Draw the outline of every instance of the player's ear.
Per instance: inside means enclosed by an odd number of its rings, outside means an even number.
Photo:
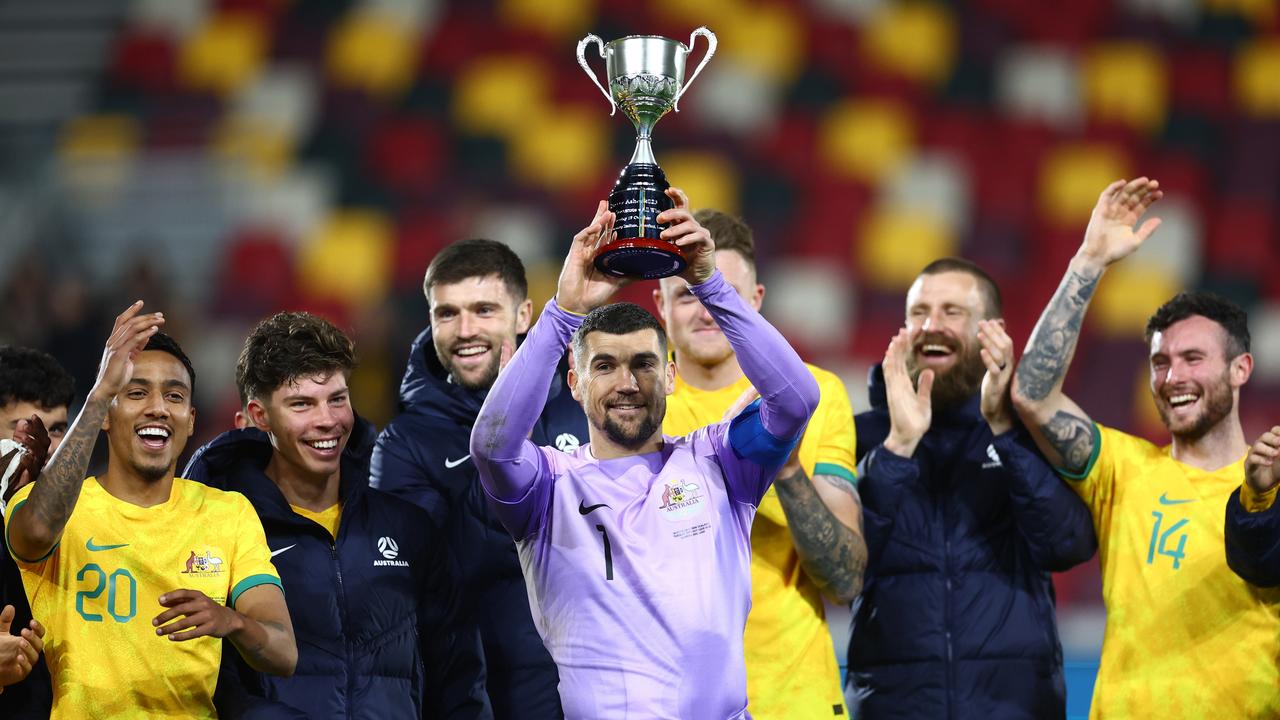
[[[1239,355],[1230,361],[1230,380],[1233,388],[1239,388],[1248,382],[1253,370],[1253,358],[1252,354],[1246,352]]]
[[[666,366],[666,383],[665,394],[669,396],[673,394],[675,389],[675,384],[676,366],[674,362],[668,359]]]
[[[582,401],[578,387],[578,383],[579,377],[573,364],[573,356],[571,352],[570,357],[570,367],[567,373],[567,380],[571,395],[578,402]]]
[[[667,321],[664,303],[664,299],[662,289],[662,280],[660,280],[658,286],[652,290],[652,297],[654,305],[659,317],[666,326]]]
[[[194,432],[194,428],[196,413],[196,409],[193,404],[190,409],[188,423],[187,433],[189,438]]]
[[[527,298],[517,306],[517,315],[516,330],[517,334],[525,334],[529,329],[531,323],[533,308],[533,304],[531,299]]]
[[[254,426],[266,432],[270,432],[269,419],[265,407],[259,399],[253,398],[248,403],[245,408]]]

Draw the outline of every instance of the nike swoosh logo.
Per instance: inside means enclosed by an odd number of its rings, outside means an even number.
[[[274,557],[291,549],[297,545],[293,544],[294,545],[287,546],[271,552],[271,557]]]
[[[451,469],[456,467],[467,461],[471,456],[468,454],[456,460],[452,460],[447,458],[445,459],[444,464],[447,469]]]
[[[610,507],[606,504],[597,504],[589,506],[585,506],[585,501],[580,501],[579,513],[584,516],[602,507]]]
[[[86,547],[90,551],[103,551],[116,549],[128,546],[128,544],[96,545],[91,537],[87,540]]]
[[[1192,502],[1196,499],[1188,499],[1172,500],[1167,498],[1167,493],[1160,495],[1159,503],[1163,505],[1176,505]]]

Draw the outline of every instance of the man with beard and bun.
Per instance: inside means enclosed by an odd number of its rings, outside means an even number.
[[[1065,715],[1065,688],[1050,572],[1064,570],[1088,559],[1096,549],[1087,509],[1055,476],[1015,417],[1008,395],[1013,369],[1013,343],[1005,331],[999,290],[987,273],[969,261],[947,257],[926,266],[908,291],[905,325],[890,342],[882,364],[871,371],[870,410],[856,416],[861,494],[869,559],[861,602],[856,606],[848,656],[846,699],[855,718],[1059,718]]]
[[[281,675],[293,673],[298,654],[286,605],[260,522],[245,497],[174,477],[175,463],[194,427],[194,369],[176,342],[158,330],[165,320],[160,313],[143,313],[140,301],[118,316],[102,357],[98,376],[83,408],[37,482],[18,490],[9,513],[6,536],[9,551],[18,562],[32,610],[50,626],[46,650],[53,686],[52,718],[151,717],[216,718],[212,698],[225,637],[256,670]],[[85,472],[100,429],[105,430],[110,448],[106,473],[85,479]]]
[[[555,720],[562,717],[556,668],[534,627],[519,559],[512,539],[489,508],[468,450],[472,427],[486,395],[498,375],[505,347],[509,354],[529,327],[532,311],[523,264],[515,253],[503,243],[485,239],[465,239],[447,246],[432,260],[425,274],[424,289],[429,311],[429,326],[414,341],[400,390],[401,412],[379,436],[373,452],[370,481],[373,486],[411,501],[426,510],[438,527],[445,528],[462,576],[463,606],[471,611],[481,634],[488,695],[496,720]],[[563,383],[568,367],[562,358],[531,439],[567,452],[576,449],[587,436],[586,418]]]
[[[839,669],[825,615],[823,596],[835,604],[847,604],[859,595],[867,551],[861,535],[861,513],[855,487],[855,439],[847,390],[837,375],[806,364],[820,386],[821,399],[799,445],[794,462],[786,465],[762,500],[751,530],[752,606],[744,635],[750,711],[755,720],[796,717],[814,718],[845,715]],[[752,388],[723,332],[681,279],[664,278],[653,296],[672,343],[677,373],[663,428],[668,435],[680,436],[721,420],[743,394],[750,398]],[[694,216],[711,234],[716,246],[716,265],[727,281],[752,308],[759,311],[766,288],[757,282],[752,231],[742,220],[713,209],[699,209]]]
[[[675,377],[662,327],[650,313],[630,303],[605,304],[625,281],[602,275],[592,262],[599,247],[611,237],[614,216],[602,201],[591,224],[575,236],[552,299],[489,394],[476,421],[470,448],[492,507],[518,544],[536,626],[559,668],[561,696],[567,718],[748,718],[742,635],[750,603],[750,528],[757,506],[799,439],[820,398],[817,383],[785,339],[743,300],[717,269],[712,236],[692,217],[684,194],[672,187],[673,208],[657,215],[657,222],[669,224],[661,236],[681,249],[689,264],[681,275],[727,336],[745,373],[762,397],[732,419],[677,438],[663,437],[662,422]],[[555,362],[572,341],[573,362],[567,381],[588,416],[590,443],[568,454],[528,440],[554,378]]]
[[[354,413],[347,379],[357,363],[353,342],[328,320],[305,312],[280,312],[258,323],[246,339],[236,366],[236,380],[254,427],[226,432],[198,451],[187,470],[191,478],[246,495],[261,519],[282,578],[300,646],[296,673],[290,678],[266,678],[243,667],[220,678],[220,708],[237,715],[241,704],[278,716],[289,708],[312,720],[399,720],[492,718],[482,692],[479,665],[457,659],[476,657],[479,639],[470,627],[459,631],[452,622],[457,602],[456,578],[441,535],[419,507],[368,487],[368,466],[375,430]],[[246,694],[234,685],[242,679]]]
[[[1152,398],[1173,443],[1162,447],[1095,422],[1061,390],[1088,305],[1106,269],[1134,252],[1159,225],[1158,218],[1136,224],[1162,193],[1157,182],[1144,177],[1108,185],[1094,208],[1084,239],[1035,329],[1017,373],[1014,392],[1015,406],[1050,461],[1090,508],[1098,537],[1107,622],[1090,717],[1280,717],[1280,590],[1254,588],[1229,569],[1224,548],[1224,509],[1240,486],[1249,449],[1238,417],[1239,394],[1254,369],[1246,313],[1235,304],[1206,292],[1181,293],[1160,307],[1146,324]]]

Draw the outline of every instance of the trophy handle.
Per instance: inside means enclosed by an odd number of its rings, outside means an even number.
[[[611,94],[602,86],[594,72],[588,64],[584,54],[587,47],[593,42],[599,47],[600,56],[605,59],[605,51],[604,44],[601,38],[593,34],[588,34],[578,42],[576,54],[580,66],[607,99],[611,107],[610,117],[616,113],[616,104]]]
[[[703,25],[692,32],[688,48],[690,53],[698,36],[706,37],[708,44],[708,48],[704,56],[692,74],[677,94],[673,103],[673,109],[678,112],[678,101],[689,88],[716,51],[718,41],[716,35]]]

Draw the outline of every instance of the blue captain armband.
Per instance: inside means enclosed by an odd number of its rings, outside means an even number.
[[[738,456],[764,467],[776,468],[784,464],[799,441],[802,433],[793,438],[781,439],[774,436],[764,427],[760,415],[760,406],[761,400],[757,399],[745,408],[731,421],[728,433],[729,445]]]

